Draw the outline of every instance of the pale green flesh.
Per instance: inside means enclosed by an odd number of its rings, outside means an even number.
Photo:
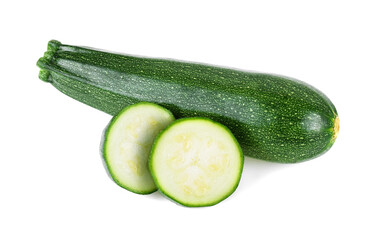
[[[148,159],[153,142],[158,133],[171,123],[174,119],[173,115],[165,109],[157,105],[148,103],[139,103],[125,109],[114,118],[107,130],[105,138],[104,151],[104,157],[109,171],[112,177],[117,184],[133,192],[144,194],[154,192],[157,188],[152,178],[148,168]]]
[[[190,120],[183,120],[176,122],[164,131],[154,145],[150,163],[150,169],[159,188],[163,193],[181,204],[188,206],[207,206],[215,204],[221,201],[230,195],[236,188],[240,180],[243,162],[243,155],[240,148],[235,139],[229,131],[221,125],[206,119],[198,118],[190,118]]]

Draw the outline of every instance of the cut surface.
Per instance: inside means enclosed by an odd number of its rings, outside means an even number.
[[[145,194],[151,193],[157,190],[148,168],[148,159],[152,144],[158,133],[171,123],[174,119],[173,115],[163,107],[150,103],[138,103],[122,110],[111,122],[108,127],[105,134],[103,148],[103,153],[106,164],[111,176],[116,183],[124,188],[136,193]]]
[[[187,118],[178,120],[172,124],[163,132],[158,137],[155,141],[150,159],[150,170],[159,189],[166,195],[180,204],[188,206],[208,206],[213,205],[225,199],[234,192],[240,180],[243,166],[243,155],[240,147],[235,138],[227,128],[220,124],[204,118]]]

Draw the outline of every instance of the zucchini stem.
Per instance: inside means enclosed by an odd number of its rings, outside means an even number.
[[[43,57],[40,58],[37,62],[37,66],[41,69],[39,73],[39,79],[46,82],[51,82],[51,79],[49,78],[50,74],[49,70],[46,69],[46,68],[48,64],[52,59],[57,50],[59,49],[61,44],[60,42],[55,40],[52,40],[48,42],[48,44],[47,51],[45,52]]]

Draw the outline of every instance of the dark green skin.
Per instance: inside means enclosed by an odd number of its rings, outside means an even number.
[[[156,103],[170,110],[176,118],[187,117],[206,117],[225,125],[230,129],[241,145],[245,155],[264,160],[286,163],[294,163],[314,158],[326,152],[334,143],[338,129],[335,125],[337,114],[335,107],[325,95],[316,89],[300,81],[287,77],[268,74],[247,72],[214,66],[163,59],[154,59],[116,54],[85,48],[61,44],[53,40],[48,43],[48,50],[37,64],[41,69],[39,76],[41,80],[49,82],[60,91],[73,98],[112,115],[116,115],[120,110],[129,105],[143,101]]]

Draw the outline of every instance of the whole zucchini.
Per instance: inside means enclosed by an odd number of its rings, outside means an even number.
[[[53,40],[48,43],[48,48],[44,55],[37,63],[41,70],[39,76],[41,80],[48,82],[65,94],[79,101],[110,114],[115,115],[126,106],[143,101],[156,103],[170,110],[177,118],[184,117],[206,117],[226,125],[232,132],[240,143],[245,155],[255,158],[271,161],[287,163],[293,163],[311,159],[324,153],[332,146],[337,136],[339,125],[339,119],[335,107],[325,95],[316,89],[300,81],[286,77],[268,74],[247,72],[214,66],[170,60],[138,57],[110,53],[76,46],[64,45],[57,41]]]

